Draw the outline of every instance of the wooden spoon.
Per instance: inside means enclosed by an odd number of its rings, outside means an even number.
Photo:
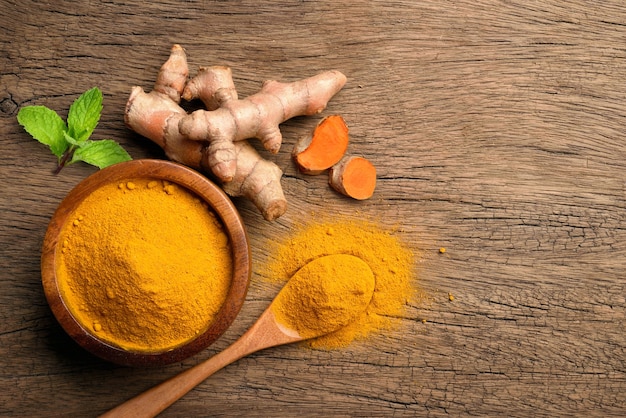
[[[101,417],[154,417],[207,378],[222,368],[247,355],[263,349],[318,337],[335,331],[350,323],[366,309],[373,295],[375,281],[372,271],[362,259],[349,255],[339,254],[321,257],[312,261],[299,270],[288,282],[253,326],[236,341],[220,353],[131,399],[102,415]],[[284,312],[279,311],[278,302],[289,295],[289,303],[281,306],[301,306],[304,312],[314,311],[321,320],[319,327],[296,330],[298,324],[289,324],[289,319],[277,321],[277,316],[284,317]],[[314,287],[328,289],[323,308],[316,311],[311,298],[304,295],[302,289],[311,289],[312,282]],[[343,296],[341,292],[350,294],[352,304],[332,303]],[[337,311],[339,304],[347,309]],[[314,271],[323,271],[322,275],[312,273]],[[324,283],[334,283],[330,287]]]

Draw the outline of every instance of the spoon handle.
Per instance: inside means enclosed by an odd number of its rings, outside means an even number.
[[[268,309],[261,316],[253,326],[236,341],[223,351],[191,368],[138,395],[123,403],[102,415],[101,418],[122,417],[131,417],[135,418],[155,416],[164,410],[210,376],[224,367],[247,355],[263,349],[301,340],[300,336],[287,334],[276,324],[273,313]]]

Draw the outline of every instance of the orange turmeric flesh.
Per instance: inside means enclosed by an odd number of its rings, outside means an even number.
[[[312,135],[300,141],[296,146],[293,153],[293,157],[301,172],[312,175],[317,175],[337,163],[343,157],[347,150],[349,141],[348,128],[342,116],[338,115],[332,115],[323,119],[316,127]]]
[[[359,200],[364,200],[369,198],[373,195],[376,185],[376,168],[370,161],[362,157],[357,157],[353,156],[351,157],[343,158],[339,163],[332,167],[330,174],[329,182],[332,187],[339,192],[349,197]]]

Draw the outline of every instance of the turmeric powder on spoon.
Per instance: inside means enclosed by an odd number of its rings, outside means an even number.
[[[130,351],[145,353],[163,352],[181,346],[206,330],[223,304],[230,286],[232,274],[232,255],[229,240],[219,219],[199,198],[185,188],[161,180],[147,179],[134,179],[123,183],[105,185],[86,198],[75,210],[60,234],[61,252],[57,259],[57,279],[62,298],[76,320],[95,337],[114,346]]]
[[[417,278],[415,272],[415,253],[391,231],[372,221],[344,219],[336,217],[330,220],[318,215],[315,220],[297,227],[282,240],[269,243],[271,251],[264,273],[270,281],[286,281],[300,269],[314,259],[335,254],[345,254],[357,257],[369,266],[375,276],[376,284],[371,301],[366,310],[356,319],[346,326],[334,332],[305,342],[308,347],[322,349],[334,349],[346,347],[356,340],[361,340],[384,331],[396,330],[407,306],[420,296],[416,286]],[[337,306],[330,312],[338,315],[351,303],[350,299],[337,298]],[[306,320],[306,314],[296,310],[291,315],[300,315]],[[310,289],[312,298],[315,292]]]
[[[318,258],[304,265],[287,283],[272,304],[272,310],[278,323],[282,324],[288,328],[297,331],[300,336],[305,339],[330,333],[343,327],[355,320],[365,309],[370,302],[374,291],[375,279],[372,271],[366,262],[355,256],[344,254],[337,254]]]

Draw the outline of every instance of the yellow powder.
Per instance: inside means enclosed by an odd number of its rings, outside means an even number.
[[[77,321],[99,339],[126,350],[146,353],[167,351],[186,343],[207,329],[226,298],[232,275],[232,256],[228,238],[215,214],[191,192],[174,184],[152,179],[133,179],[125,183],[104,185],[86,198],[74,212],[62,231],[60,238],[62,249],[57,259],[57,276],[62,298]]]
[[[370,302],[373,294],[375,283],[373,273],[368,265],[362,260],[354,256],[343,254],[337,254],[318,258],[302,267],[286,284],[272,304],[272,311],[278,323],[298,332],[301,337],[308,338],[319,336],[336,330],[355,320],[366,308]]]
[[[414,253],[389,231],[369,221],[338,220],[340,221],[322,221],[305,225],[284,241],[277,244],[267,265],[266,274],[268,278],[285,282],[302,267],[312,260],[322,256],[334,254],[349,254],[360,258],[368,264],[374,275],[376,283],[374,292],[370,305],[354,322],[328,335],[308,341],[310,347],[331,349],[347,346],[355,339],[362,339],[376,332],[392,329],[397,326],[407,304],[414,296]]]

